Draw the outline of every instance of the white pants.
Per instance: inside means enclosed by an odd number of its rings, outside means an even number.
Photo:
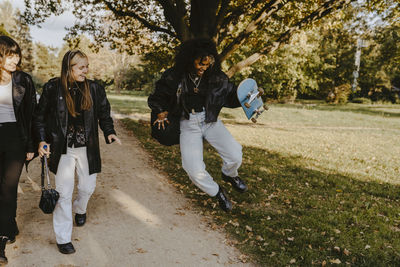
[[[180,125],[181,134],[180,135],[180,145],[183,169],[186,171],[189,177],[195,185],[210,196],[214,196],[218,193],[219,187],[217,184],[206,170],[203,158],[203,138],[207,140],[217,151],[223,160],[222,172],[226,175],[232,177],[238,176],[238,168],[240,167],[242,160],[242,147],[233,137],[220,120],[217,120],[217,122],[209,123],[204,122],[205,118],[205,111],[194,114],[190,114],[190,120],[181,120]]]
[[[95,189],[96,183],[96,174],[89,175],[89,167],[87,157],[86,147],[72,148],[67,147],[67,153],[61,156],[57,171],[55,178],[56,188],[60,195],[60,197],[53,213],[53,225],[56,237],[57,244],[63,244],[71,242],[72,228],[73,224],[72,213],[72,197],[74,189],[74,184],[75,168],[78,176],[77,197],[73,204],[74,212],[80,214],[86,213],[87,204],[91,196]]]

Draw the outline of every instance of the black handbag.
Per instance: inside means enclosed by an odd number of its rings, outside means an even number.
[[[180,118],[176,116],[168,115],[168,119],[169,123],[165,122],[164,123],[164,130],[162,127],[158,128],[158,123],[154,124],[154,123],[157,119],[157,115],[154,111],[151,114],[151,136],[156,139],[159,143],[166,146],[170,146],[174,145],[179,144],[180,132]]]
[[[41,160],[42,165],[41,172],[41,182],[42,192],[39,204],[39,208],[46,214],[52,214],[55,208],[57,202],[59,198],[59,194],[56,190],[51,188],[49,173],[46,156],[43,156]],[[47,178],[47,188],[45,187],[44,182],[44,178],[45,174]]]
[[[170,123],[164,122],[164,130],[160,125],[160,130],[158,127],[158,123],[154,124],[154,123],[158,118],[156,112],[152,111],[151,114],[151,136],[155,139],[161,144],[166,146],[170,146],[174,145],[179,144],[180,134],[180,117],[175,115],[171,115],[171,112],[169,112],[167,118]],[[179,105],[182,92],[182,83],[180,83],[177,90],[176,95],[176,101],[177,105]],[[174,99],[171,99],[171,106],[174,102]]]

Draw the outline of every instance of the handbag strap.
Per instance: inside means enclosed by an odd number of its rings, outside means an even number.
[[[48,166],[47,160],[47,156],[45,154],[41,159],[41,184],[42,190],[46,189],[44,183],[44,177],[46,174],[47,182],[47,189],[51,189],[51,185],[50,182]],[[45,150],[47,147],[47,145],[45,145],[44,148]]]
[[[49,175],[49,171],[47,161],[47,157],[45,156],[43,157],[44,161],[44,165],[45,173],[47,180],[47,188],[50,189],[51,189],[51,187]]]
[[[41,160],[41,187],[43,191],[45,189],[44,184],[44,157],[42,157]]]

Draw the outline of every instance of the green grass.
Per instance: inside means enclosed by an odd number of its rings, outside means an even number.
[[[229,189],[229,194],[234,202],[234,209],[230,215],[219,210],[216,201],[198,190],[190,181],[181,167],[179,147],[164,147],[152,140],[149,134],[149,126],[127,119],[122,121],[137,137],[158,162],[164,162],[157,167],[167,172],[178,189],[192,200],[201,213],[212,215],[216,223],[223,227],[241,251],[263,266],[303,266],[331,264],[338,261],[356,266],[397,266],[400,261],[400,192],[399,182],[400,150],[398,143],[400,125],[397,116],[387,115],[400,113],[400,107],[393,105],[380,106],[360,105],[333,106],[321,104],[272,105],[269,111],[262,116],[257,124],[248,123],[240,109],[230,110],[224,108],[222,118],[230,131],[243,146],[243,164],[238,173],[248,182],[250,190],[242,195],[233,190],[220,179],[221,159],[213,148],[206,143],[204,157],[207,169],[215,179]]]
[[[122,114],[141,113],[149,113],[150,111],[147,104],[147,97],[145,97],[137,95],[119,95],[111,93],[107,93],[107,97],[114,112]]]

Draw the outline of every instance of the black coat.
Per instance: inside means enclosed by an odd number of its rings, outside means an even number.
[[[177,92],[179,84],[182,82],[183,77],[179,77],[176,73],[173,68],[172,68],[165,71],[160,79],[156,83],[155,91],[148,97],[148,104],[152,111],[157,114],[166,111],[175,115],[180,116],[183,112],[186,119],[189,119],[189,111],[184,108],[185,106],[183,99],[185,99],[186,87],[182,86],[182,95],[177,100]],[[236,94],[237,88],[234,84],[230,82],[227,76],[224,72],[220,71],[219,73],[213,74],[206,78],[207,85],[207,89],[205,107],[205,114],[206,112],[205,122],[216,122],[222,107],[235,108],[241,106]]]
[[[32,117],[36,104],[36,93],[34,85],[31,76],[24,72],[20,71],[12,72],[12,92],[14,113],[16,118],[17,126],[20,132],[26,152],[34,152],[37,150],[33,140],[32,129]]]
[[[68,123],[68,111],[59,78],[54,78],[45,84],[43,90],[34,118],[34,122],[35,134],[39,142],[44,141],[50,144],[50,150],[49,169],[56,174],[61,155],[66,153],[66,134]],[[101,163],[98,132],[98,124],[103,132],[106,142],[109,143],[107,137],[111,134],[115,134],[113,121],[110,115],[110,105],[107,99],[104,88],[93,81],[89,80],[89,84],[90,92],[93,103],[91,109],[83,111],[85,129],[87,154],[89,166],[89,174],[97,173],[101,172]]]

